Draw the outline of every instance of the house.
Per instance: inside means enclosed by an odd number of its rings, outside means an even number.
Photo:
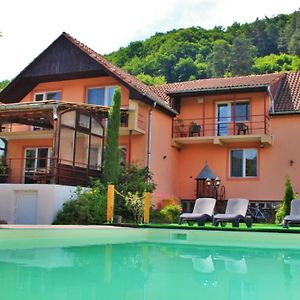
[[[1,127],[0,154],[7,165],[6,172],[0,173],[0,218],[12,223],[50,223],[63,202],[68,200],[76,185],[86,186],[90,177],[97,177],[101,170],[106,118],[115,88],[120,87],[122,99],[121,107],[120,150],[121,160],[148,167],[153,174],[157,189],[153,196],[156,203],[164,199],[179,199],[187,211],[196,197],[211,195],[221,200],[233,197],[243,197],[265,203],[272,203],[281,199],[286,175],[290,175],[296,191],[300,190],[299,181],[300,169],[297,162],[299,144],[300,72],[199,80],[169,84],[153,87],[147,86],[97,53],[64,32],[19,74],[0,94],[0,119]],[[24,217],[24,211],[31,213]]]
[[[291,177],[295,191],[300,191],[300,184],[298,179],[300,175],[300,167],[297,161],[300,144],[299,132],[300,128],[300,72],[292,72],[287,74],[283,73],[225,78],[217,78],[168,84],[158,88],[166,93],[165,99],[171,101],[179,114],[173,119],[172,145],[178,148],[176,195],[182,199],[191,199],[208,194],[212,195],[213,189],[217,190],[219,198],[245,197],[253,201],[261,202],[264,207],[277,202],[282,199],[286,174]],[[202,193],[199,184],[195,185],[195,179],[197,175],[206,164],[221,181],[207,181],[202,184],[209,185],[210,193],[206,190]]]

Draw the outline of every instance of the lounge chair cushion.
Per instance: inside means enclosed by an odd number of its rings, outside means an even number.
[[[217,214],[213,216],[215,217],[213,218],[225,220],[226,218],[226,220],[230,220],[235,218],[241,215],[233,214]]]
[[[286,216],[285,216],[284,220],[289,221],[293,221],[294,222],[295,221],[300,222],[300,215],[288,215]]]
[[[194,213],[184,213],[180,215],[181,218],[188,219],[196,219],[201,217],[205,214],[200,213],[202,214]]]

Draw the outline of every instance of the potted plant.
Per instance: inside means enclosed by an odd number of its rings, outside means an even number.
[[[184,120],[179,118],[177,119],[176,120],[176,134],[180,136],[181,137],[187,136],[186,135],[186,133],[184,131],[184,126],[185,128],[184,121]]]
[[[6,164],[3,160],[0,160],[0,183],[5,183],[6,181],[6,179],[8,175],[8,166]]]

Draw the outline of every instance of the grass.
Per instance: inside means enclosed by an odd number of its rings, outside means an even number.
[[[150,228],[173,229],[177,229],[200,230],[207,230],[230,231],[237,231],[260,232],[267,232],[290,233],[300,233],[300,227],[291,227],[288,229],[284,228],[283,229],[281,225],[273,224],[268,224],[254,223],[252,227],[253,228],[247,228],[245,224],[241,223],[239,228],[234,228],[228,223],[226,227],[215,227],[210,224],[206,224],[205,227],[200,227],[196,224],[190,226],[187,224],[180,225],[176,224],[156,224],[152,223],[154,224],[145,224],[137,225],[138,227],[145,228]]]

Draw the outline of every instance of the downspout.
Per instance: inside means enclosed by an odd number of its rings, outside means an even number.
[[[147,168],[150,172],[151,160],[151,155],[152,137],[152,113],[154,108],[156,107],[157,103],[158,102],[154,102],[154,103],[149,112],[148,117],[148,141],[147,150]]]
[[[274,113],[275,110],[274,105],[274,98],[272,94],[270,89],[270,85],[268,85],[267,89],[268,93],[271,98],[271,113]]]

